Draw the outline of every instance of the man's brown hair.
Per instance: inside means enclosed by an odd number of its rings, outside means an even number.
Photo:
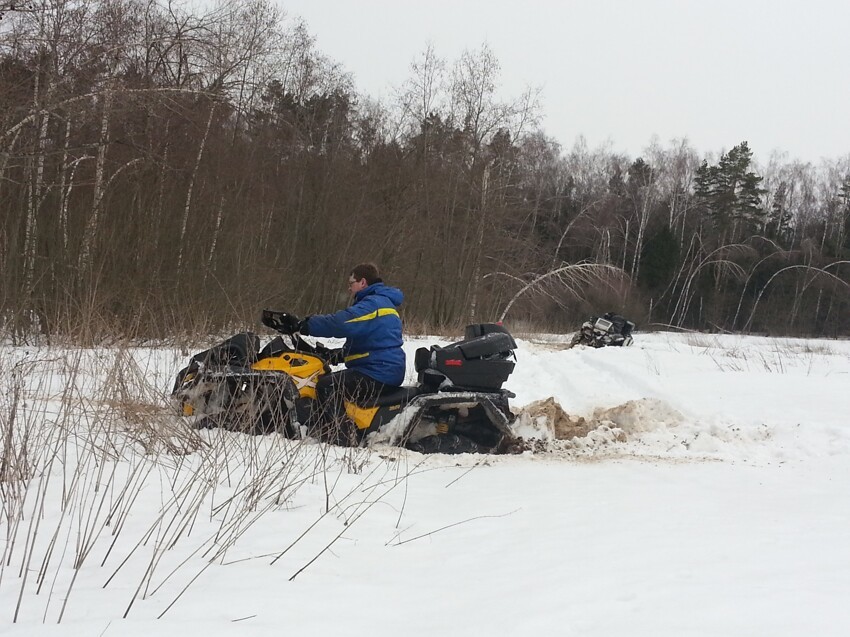
[[[351,274],[352,278],[357,281],[365,278],[367,283],[369,285],[382,281],[379,275],[377,266],[373,263],[363,263],[357,265],[352,269]]]

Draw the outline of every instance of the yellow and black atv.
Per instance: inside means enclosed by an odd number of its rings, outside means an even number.
[[[345,403],[346,412],[356,432],[355,441],[361,445],[371,441],[399,445],[425,453],[499,453],[520,451],[520,443],[509,427],[515,418],[508,405],[513,393],[501,387],[515,367],[515,339],[499,324],[479,324],[467,326],[464,340],[442,347],[418,348],[414,358],[419,383],[384,391],[367,404]],[[182,415],[196,418],[198,427],[220,427],[250,433],[281,433],[293,439],[312,435],[310,413],[318,377],[331,372],[330,364],[335,362],[336,352],[317,342],[314,346],[297,334],[281,333],[260,349],[260,338],[252,333],[240,333],[191,358],[189,365],[178,373],[172,396]]]

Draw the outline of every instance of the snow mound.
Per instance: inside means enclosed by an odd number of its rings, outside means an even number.
[[[652,398],[635,399],[614,407],[596,409],[590,417],[568,414],[553,396],[529,404],[519,412],[514,428],[515,434],[526,439],[557,440],[570,440],[586,437],[601,427],[611,430],[617,429],[625,435],[636,434],[679,425],[684,418],[681,414],[664,401]]]
[[[681,413],[664,401],[656,398],[643,398],[636,400],[631,400],[621,405],[606,409],[598,409],[594,411],[592,420],[598,423],[612,423],[617,427],[629,434],[641,433],[666,428],[675,427],[682,423],[684,419]]]
[[[557,400],[553,396],[545,399],[534,401],[520,410],[512,429],[516,435],[527,440],[542,440],[567,439],[586,436],[588,432],[592,429],[584,418],[573,417],[566,413]]]
[[[608,408],[597,408],[588,416],[567,413],[553,396],[529,404],[520,410],[513,427],[514,433],[524,440],[526,449],[532,453],[573,459],[582,458],[630,457],[674,460],[739,460],[745,462],[782,462],[790,459],[814,456],[821,452],[818,446],[812,446],[813,437],[811,433],[805,438],[801,427],[762,423],[751,425],[687,418],[665,401],[654,398],[641,398]],[[850,452],[850,445],[845,432],[828,429],[825,433],[831,436],[829,456]]]
[[[675,431],[684,421],[683,415],[665,401],[654,398],[645,398],[634,400],[609,408],[598,408],[589,416],[568,414],[553,396],[528,404],[518,414],[513,429],[515,434],[525,440],[529,449],[537,453],[548,453],[590,456],[616,454],[640,456],[648,453],[654,455],[667,455],[663,452],[670,449],[670,441],[680,437]]]

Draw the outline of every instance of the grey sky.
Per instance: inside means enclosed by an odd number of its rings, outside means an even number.
[[[410,62],[432,41],[437,55],[453,62],[465,48],[476,49],[485,41],[501,61],[503,94],[516,97],[527,85],[542,87],[543,128],[568,148],[582,134],[593,147],[610,140],[614,149],[637,156],[656,134],[664,145],[673,137],[687,137],[700,152],[718,152],[747,139],[759,159],[766,159],[774,148],[788,152],[789,157],[815,162],[850,154],[850,0],[562,0],[454,0],[277,0],[286,13],[304,18],[320,49],[353,73],[358,90],[376,97],[390,97],[392,88],[408,78]]]

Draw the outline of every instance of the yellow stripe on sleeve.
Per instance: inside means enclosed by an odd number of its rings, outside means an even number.
[[[392,315],[399,316],[398,311],[393,308],[380,308],[380,309],[365,315],[348,320],[346,323],[349,323],[366,321],[385,316]]]
[[[367,353],[355,354],[348,356],[344,357],[344,362],[346,363],[355,360],[367,357],[369,356],[369,355],[368,351]]]

